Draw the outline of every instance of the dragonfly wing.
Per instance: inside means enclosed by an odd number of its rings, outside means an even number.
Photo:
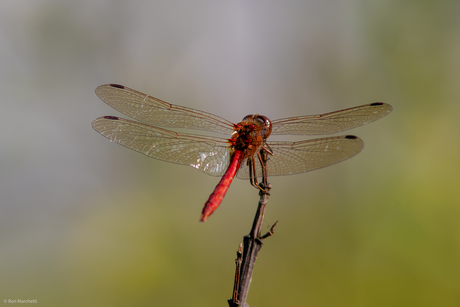
[[[328,113],[325,114],[286,118],[272,121],[272,135],[284,135],[288,134],[301,135],[307,135],[330,134],[347,130],[364,125],[379,119],[389,114],[392,110],[392,106],[388,104],[379,102]]]
[[[166,102],[143,93],[121,85],[111,84],[98,86],[95,91],[98,97],[110,106],[124,114],[143,123],[159,127],[184,128],[203,130],[230,135],[234,130],[234,124],[213,114],[185,107],[173,105]]]
[[[187,134],[182,134],[159,128],[154,127],[126,119],[110,116],[98,118],[92,122],[92,127],[101,134],[112,141],[145,155],[156,159],[179,164],[191,166],[209,175],[216,176],[222,176],[225,172],[230,162],[231,153],[228,141],[224,139]]]
[[[362,150],[364,144],[362,140],[355,136],[348,135],[342,136],[315,139],[298,142],[267,142],[273,152],[273,156],[268,155],[267,170],[268,176],[289,175],[303,173],[325,167],[345,160],[352,157],[357,154]],[[240,169],[237,175],[238,178],[245,179],[249,179],[249,169],[246,163]],[[262,177],[262,169],[256,157],[256,169],[257,177]]]

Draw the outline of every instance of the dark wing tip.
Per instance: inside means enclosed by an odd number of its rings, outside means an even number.
[[[97,87],[95,90],[96,95],[104,101],[107,94],[107,90],[112,89],[110,88],[122,89],[126,89],[126,87],[122,85],[116,84],[105,84]]]
[[[393,109],[393,107],[389,104],[382,102],[374,102],[376,103],[372,103],[368,106],[383,106],[382,108],[386,109],[386,110],[389,114]]]
[[[123,89],[126,88],[122,85],[116,84],[108,84],[112,87],[119,88],[119,89]]]
[[[91,124],[92,127],[97,131],[102,134],[101,129],[101,127],[107,124],[107,121],[103,121],[106,120],[119,120],[123,119],[115,116],[103,116],[94,120]]]
[[[114,116],[105,116],[102,118],[113,120],[118,120],[121,118]]]
[[[359,137],[352,135],[346,135],[345,138],[348,139],[356,139]]]

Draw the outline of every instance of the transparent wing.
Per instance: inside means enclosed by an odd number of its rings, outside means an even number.
[[[98,97],[110,106],[122,113],[145,124],[161,127],[184,128],[203,130],[229,135],[234,131],[234,126],[231,122],[210,113],[176,105],[171,104],[143,93],[121,85],[113,84],[107,84],[97,87],[95,91]]]
[[[303,173],[325,167],[340,162],[352,157],[357,154],[362,150],[364,144],[362,140],[355,136],[347,135],[349,136],[341,136],[315,139],[297,142],[267,142],[273,152],[273,156],[269,155],[269,159],[267,163],[267,171],[269,176],[289,175]],[[238,179],[249,179],[249,169],[246,162],[243,164],[237,174]],[[262,169],[256,156],[256,172],[258,177],[262,177]]]
[[[272,135],[284,135],[288,134],[299,135],[307,135],[330,134],[339,132],[361,126],[379,119],[389,114],[392,110],[392,106],[388,104],[378,102],[333,112],[318,115],[314,115],[295,117],[280,119],[272,121]]]
[[[224,139],[187,134],[182,134],[121,118],[110,116],[97,118],[92,124],[93,128],[108,139],[147,156],[157,159],[178,164],[187,165],[197,169],[206,174],[213,176],[222,176],[225,172],[230,162],[231,155],[229,142]]]

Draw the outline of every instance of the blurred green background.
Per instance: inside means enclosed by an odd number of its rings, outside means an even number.
[[[214,113],[235,122],[252,113],[261,113],[272,119],[300,115],[322,113],[382,100],[393,105],[394,112],[380,121],[348,132],[362,137],[366,144],[363,152],[353,159],[328,168],[301,175],[269,178],[273,187],[266,214],[264,230],[279,219],[276,235],[266,241],[256,264],[248,301],[251,306],[460,306],[460,140],[460,0],[429,1],[409,0],[395,1],[245,0],[91,1],[23,0],[0,1],[0,299],[36,299],[41,306],[226,306],[232,292],[236,248],[250,228],[258,200],[257,192],[246,181],[235,180],[219,210],[205,223],[198,222],[202,206],[219,180],[188,168],[151,159],[108,141],[90,128],[92,119],[104,115],[120,115],[96,97],[93,89],[104,83],[120,83],[173,103]]]

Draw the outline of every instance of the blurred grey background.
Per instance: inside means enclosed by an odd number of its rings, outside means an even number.
[[[41,306],[224,306],[232,291],[235,252],[243,236],[249,232],[258,199],[257,192],[245,181],[235,180],[221,206],[206,223],[198,223],[202,206],[219,180],[186,167],[154,160],[110,142],[91,129],[91,120],[103,115],[120,115],[96,97],[93,89],[104,83],[119,83],[176,104],[211,112],[237,123],[247,114],[258,113],[274,118],[323,113],[378,101],[390,103],[395,109],[387,118],[348,132],[365,139],[364,152],[345,162],[307,174],[270,178],[273,188],[266,214],[264,230],[279,219],[276,235],[266,241],[257,261],[248,300],[250,306],[460,306],[460,198],[459,194],[460,68],[460,2],[456,0],[426,1],[322,1],[318,0],[212,1],[103,1],[20,0],[0,2],[0,299],[36,299]]]

